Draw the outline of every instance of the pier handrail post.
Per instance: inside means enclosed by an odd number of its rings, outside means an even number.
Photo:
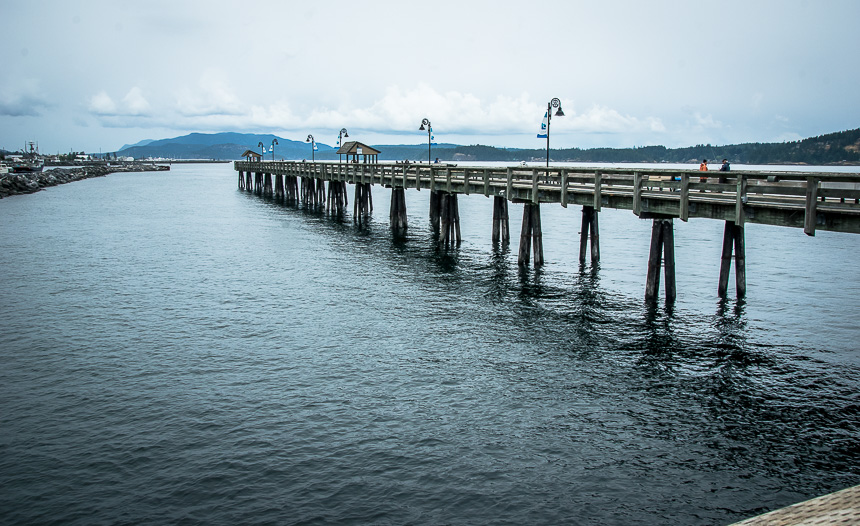
[[[561,169],[560,194],[560,202],[562,207],[567,208],[568,202],[569,171],[566,169]]]
[[[633,213],[638,216],[640,215],[641,211],[641,192],[642,174],[639,172],[634,172],[633,183]]]
[[[489,170],[485,168],[483,171],[484,193],[485,197],[489,197],[489,188],[490,184],[489,177]]]
[[[452,191],[452,175],[450,167],[446,167],[446,181],[447,185],[446,190],[449,195]]]
[[[680,196],[679,213],[679,218],[687,223],[689,215],[689,186],[690,176],[687,172],[681,174]]]
[[[532,173],[532,202],[536,204],[539,203],[538,194],[538,170],[533,168]],[[548,174],[548,169],[547,172]]]
[[[807,181],[804,226],[804,233],[810,236],[814,236],[815,232],[817,207],[817,197],[819,181],[816,177],[808,177]]]
[[[745,220],[744,211],[744,205],[747,201],[747,179],[745,174],[739,174],[737,180],[736,202],[735,219],[734,223],[738,226],[743,226]]]
[[[594,187],[594,192],[593,207],[596,212],[598,212],[601,210],[602,196],[602,174],[599,170],[595,172]]]
[[[464,168],[464,194],[466,195],[470,195],[469,180],[469,170],[468,168]]]
[[[508,167],[506,175],[507,175],[506,197],[509,201],[513,198],[512,193],[513,195],[513,171],[511,167]]]

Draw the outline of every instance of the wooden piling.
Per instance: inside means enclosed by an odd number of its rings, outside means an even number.
[[[407,227],[406,202],[405,197],[405,189],[402,187],[393,187],[391,194],[390,219],[391,227],[395,234],[400,235],[405,234]]]
[[[674,301],[676,297],[674,250],[673,219],[662,219],[654,218],[653,222],[646,283],[646,292],[645,297],[646,301],[652,301],[656,299],[659,288],[661,266],[664,267],[666,283],[665,292],[667,301]]]
[[[429,216],[434,232],[438,232],[440,228],[440,213],[441,192],[431,189],[430,193],[429,210]]]
[[[273,196],[273,191],[272,174],[266,172],[263,176],[263,194],[267,196]]]
[[[496,243],[500,242],[506,245],[510,240],[509,218],[508,211],[508,202],[504,197],[498,196],[494,196],[492,235],[492,242]]]
[[[725,298],[727,294],[728,282],[733,252],[734,248],[735,269],[736,277],[736,290],[737,298],[741,298],[745,296],[746,285],[745,274],[745,252],[744,227],[730,221],[725,222],[718,289],[718,294],[721,298]]]
[[[441,247],[448,248],[455,245],[459,246],[461,242],[461,234],[459,222],[459,211],[457,194],[439,192],[439,209],[440,231],[439,243]]]
[[[583,206],[582,211],[582,218],[580,236],[580,250],[579,261],[584,264],[588,250],[589,235],[591,239],[591,258],[592,264],[599,262],[600,257],[599,248],[598,213],[593,206]]]
[[[353,214],[353,221],[360,226],[366,222],[372,210],[371,197],[371,183],[356,183],[355,186],[354,209]]]
[[[542,234],[540,216],[540,205],[532,202],[525,202],[524,207],[518,258],[518,264],[522,266],[528,265],[530,253],[533,251],[533,261],[535,267],[542,265],[544,262],[542,242]]]

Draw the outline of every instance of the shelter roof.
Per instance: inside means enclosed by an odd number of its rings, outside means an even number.
[[[245,157],[252,157],[259,158],[263,157],[261,153],[250,150],[247,150],[240,156]]]
[[[347,141],[338,149],[337,154],[378,155],[380,151],[357,141]],[[363,151],[358,152],[359,147]]]

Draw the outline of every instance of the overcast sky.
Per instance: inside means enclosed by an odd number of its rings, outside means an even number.
[[[342,126],[348,128],[351,138],[372,144],[421,144],[427,136],[418,130],[422,118],[430,118],[437,142],[541,148],[546,142],[535,137],[549,99],[560,97],[565,115],[551,121],[551,147],[626,147],[652,145],[680,146],[792,140],[860,127],[860,0],[580,1],[504,0],[250,1],[0,1],[3,29],[0,74],[0,147],[14,151],[30,140],[38,141],[43,153],[114,151],[125,143],[203,132],[232,131],[270,133],[301,141],[311,132],[319,142],[333,145]]]

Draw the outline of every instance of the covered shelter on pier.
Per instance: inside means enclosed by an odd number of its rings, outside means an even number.
[[[350,141],[345,143],[338,149],[337,154],[341,155],[345,154],[347,157],[347,162],[350,162],[350,156],[352,156],[352,162],[358,163],[359,156],[363,156],[362,163],[378,163],[378,155],[382,152],[357,141]]]
[[[250,150],[246,150],[241,156],[245,158],[249,161],[259,161],[263,158],[261,153]]]

